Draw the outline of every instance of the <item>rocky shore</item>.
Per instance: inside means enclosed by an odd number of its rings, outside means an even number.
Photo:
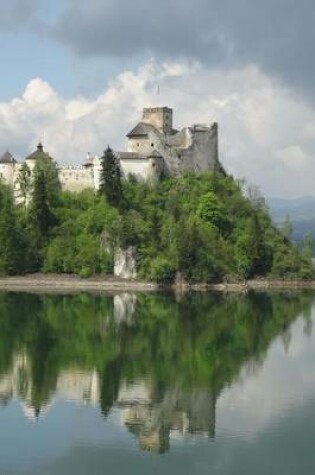
[[[156,283],[140,281],[132,279],[128,280],[110,276],[95,276],[85,279],[72,275],[46,274],[32,274],[23,276],[5,277],[0,278],[0,291],[36,292],[37,293],[65,293],[82,291],[93,292],[143,292],[163,290],[172,290],[177,292],[194,291],[242,292],[247,292],[251,290],[258,291],[275,291],[308,290],[315,289],[315,281],[287,280],[275,280],[261,279],[251,280],[239,283],[197,284],[178,283],[173,285],[161,285]]]
[[[89,278],[83,279],[74,275],[46,274],[31,274],[23,276],[5,277],[0,278],[0,290],[7,291],[44,292],[64,293],[82,291],[118,292],[155,291],[159,289],[158,285],[154,283],[143,282],[135,280],[127,280],[109,276],[94,276]]]

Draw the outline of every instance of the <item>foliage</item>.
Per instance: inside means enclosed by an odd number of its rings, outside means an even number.
[[[188,173],[182,176],[167,178],[155,183],[136,182],[132,179],[121,182],[119,171],[107,174],[108,182],[103,179],[100,193],[96,194],[90,189],[77,194],[60,191],[60,185],[56,180],[55,165],[51,161],[37,164],[34,171],[32,198],[28,207],[14,207],[9,191],[2,185],[3,196],[0,229],[3,244],[1,252],[1,273],[15,273],[19,267],[18,262],[24,262],[20,269],[62,273],[73,273],[85,277],[95,273],[112,273],[115,250],[132,246],[136,248],[138,274],[140,278],[165,283],[172,282],[178,277],[190,282],[238,281],[256,277],[313,279],[310,238],[306,239],[304,249],[301,253],[291,242],[287,233],[277,230],[271,221],[263,199],[256,189],[248,191],[248,196],[244,196],[241,183],[224,174],[198,174]],[[109,148],[103,159],[104,170],[116,158]],[[21,259],[19,248],[24,249],[26,258]]]
[[[0,249],[0,274],[21,274],[34,269],[34,249],[28,232],[24,228],[25,223],[24,216],[19,214],[19,210],[14,205],[12,193],[11,189],[3,184],[0,184],[0,240],[1,244]]]
[[[37,175],[40,174],[45,184],[47,199],[47,201],[50,207],[57,205],[61,189],[61,183],[60,185],[58,170],[56,162],[49,157],[37,160],[33,173],[33,177],[32,190],[34,194],[35,183]]]
[[[23,163],[20,168],[17,181],[19,186],[20,194],[23,199],[24,206],[25,204],[26,206],[27,199],[31,191],[32,184],[31,175],[31,171],[26,162],[23,162]]]
[[[141,277],[166,282],[178,272],[188,281],[197,282],[211,282],[221,280],[235,281],[260,276],[268,276],[286,278],[311,278],[312,272],[305,272],[305,265],[310,270],[310,260],[304,259],[290,241],[279,232],[271,222],[263,197],[257,189],[249,189],[247,198],[243,195],[240,184],[228,176],[219,174],[204,174],[196,175],[190,173],[180,177],[165,179],[155,185],[131,181],[123,182],[123,190],[128,209],[122,215],[122,227],[121,231],[122,243],[135,245],[138,250],[138,267]]]
[[[119,162],[117,158],[109,146],[108,146],[101,160],[100,186],[99,191],[100,195],[102,195],[106,198],[109,205],[119,207],[122,205],[122,195],[121,172]]]
[[[59,197],[60,205],[55,211],[60,224],[55,231],[55,236],[48,245],[44,265],[45,272],[68,273],[76,273],[82,277],[86,277],[99,272],[111,273],[113,265],[112,253],[116,246],[117,230],[120,221],[118,212],[114,209],[109,207],[104,199],[87,190],[79,194],[63,193]]]
[[[51,230],[55,223],[56,219],[51,209],[49,202],[51,196],[48,191],[48,186],[44,172],[41,168],[37,168],[34,173],[32,200],[30,210],[30,217],[32,224],[34,238],[41,249],[45,243],[46,243],[49,237]]]

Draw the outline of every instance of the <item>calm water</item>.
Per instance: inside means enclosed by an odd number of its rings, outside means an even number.
[[[146,474],[234,474],[312,474],[315,467],[315,338],[312,330],[315,313],[315,294],[301,293],[224,296],[208,294],[195,294],[176,298],[165,294],[100,296],[81,294],[70,296],[40,296],[23,294],[1,293],[0,301],[0,475],[123,474],[133,475]]]

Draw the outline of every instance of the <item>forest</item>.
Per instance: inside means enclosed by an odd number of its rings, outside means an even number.
[[[259,277],[283,279],[310,279],[314,278],[311,261],[313,241],[307,234],[301,251],[291,242],[289,232],[285,225],[279,231],[272,222],[264,198],[253,188],[245,192],[243,182],[236,180],[221,170],[215,173],[194,174],[189,173],[176,177],[165,177],[155,182],[139,182],[132,176],[122,180],[117,159],[109,147],[103,154],[100,189],[98,193],[88,189],[78,193],[61,191],[56,165],[50,160],[38,162],[31,174],[26,165],[22,167],[18,179],[21,199],[17,205],[11,188],[0,182],[0,275],[18,275],[37,272],[75,274],[83,278],[96,274],[112,274],[115,255],[118,249],[126,249],[131,246],[136,250],[136,257],[138,278],[163,283],[170,283],[179,277],[188,282],[236,282]]]

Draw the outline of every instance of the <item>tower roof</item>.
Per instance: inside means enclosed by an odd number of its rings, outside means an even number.
[[[13,164],[17,163],[17,162],[9,151],[8,150],[1,156],[0,160],[0,164]]]
[[[150,124],[142,122],[139,122],[127,135],[128,138],[139,137],[147,137],[149,133],[153,126]]]
[[[51,159],[49,153],[44,152],[43,145],[40,141],[39,143],[36,150],[28,156],[27,155],[26,160],[36,160],[47,159]]]

